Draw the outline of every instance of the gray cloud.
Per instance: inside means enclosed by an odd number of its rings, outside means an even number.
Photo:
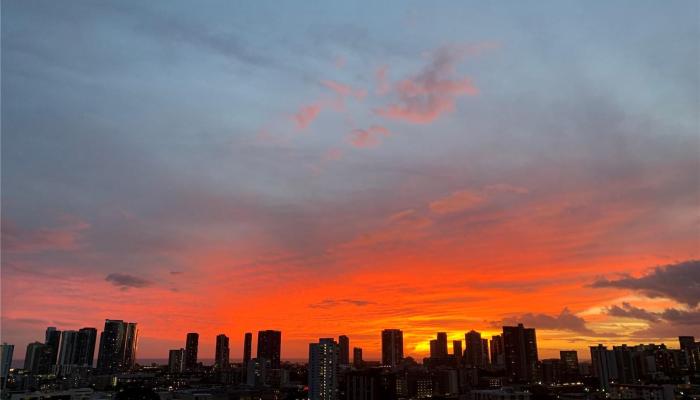
[[[527,313],[519,316],[515,316],[504,318],[502,322],[505,325],[514,325],[521,323],[527,326],[531,326],[540,329],[568,331],[585,334],[595,334],[595,332],[585,326],[586,321],[582,318],[572,313],[565,307],[558,316],[554,316],[543,314],[539,314]]]
[[[631,318],[648,321],[649,326],[632,334],[632,337],[661,339],[670,337],[674,337],[686,333],[697,331],[700,327],[700,308],[686,309],[668,308],[660,312],[655,312],[640,308],[628,303],[622,303],[622,306],[614,305],[606,309],[606,313],[611,316],[618,317]]]
[[[335,307],[341,305],[352,305],[360,307],[366,306],[371,304],[375,304],[374,302],[360,299],[326,299],[318,303],[310,304],[310,308],[330,308]]]
[[[676,324],[685,325],[700,325],[700,309],[686,310],[682,310],[671,308],[665,310],[661,313],[661,317],[665,320]]]
[[[644,309],[636,307],[623,301],[622,306],[613,305],[606,310],[606,313],[611,316],[619,317],[632,318],[656,322],[660,319],[657,313],[650,312]]]
[[[142,288],[150,286],[154,283],[142,278],[127,274],[115,273],[111,273],[106,276],[105,280],[122,289],[123,290],[130,288]]]
[[[700,260],[689,260],[683,262],[654,268],[650,273],[638,278],[627,276],[614,280],[603,278],[592,283],[590,287],[599,288],[617,288],[638,291],[652,298],[661,297],[669,298],[693,307],[697,306],[700,301]]]

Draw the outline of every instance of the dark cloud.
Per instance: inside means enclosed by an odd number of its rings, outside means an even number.
[[[142,288],[150,286],[154,283],[142,278],[127,274],[115,273],[111,273],[106,276],[105,280],[122,289],[123,290],[130,288]]]
[[[644,309],[636,307],[623,301],[622,306],[613,305],[606,310],[606,313],[611,316],[619,317],[632,318],[650,321],[655,322],[659,321],[659,315],[656,313],[650,312]]]
[[[685,310],[681,310],[673,308],[670,308],[665,310],[661,313],[661,317],[668,322],[681,325],[700,325],[700,309]]]
[[[669,298],[693,307],[697,306],[700,301],[700,260],[690,260],[674,264],[656,267],[649,273],[638,278],[626,276],[616,280],[610,280],[605,277],[593,282],[590,287],[599,288],[618,288],[638,291],[652,298],[661,297]]]
[[[633,305],[628,303],[622,303],[622,306],[613,305],[607,308],[606,313],[611,316],[618,317],[631,318],[648,321],[649,325],[645,328],[633,333],[631,337],[649,339],[663,339],[697,331],[700,329],[700,308],[684,309],[668,308],[660,312],[654,312]]]
[[[366,306],[372,304],[376,304],[370,301],[359,299],[326,299],[318,303],[310,304],[310,308],[330,308],[342,305],[352,305],[360,307]]]
[[[555,316],[544,314],[538,314],[528,313],[523,315],[504,318],[502,322],[503,325],[516,325],[519,323],[540,329],[553,330],[559,330],[568,331],[585,334],[595,334],[595,332],[586,327],[586,321],[582,318],[570,312],[568,308],[564,308],[559,315]]]

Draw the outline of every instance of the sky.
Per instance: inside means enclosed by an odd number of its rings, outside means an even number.
[[[473,328],[489,338],[508,323],[536,327],[540,358],[557,357],[559,349],[575,349],[586,360],[589,345],[662,342],[677,348],[677,335],[700,334],[700,23],[700,3],[695,1],[381,2],[9,1],[2,1],[2,199],[1,340],[14,344],[19,359],[27,343],[43,339],[45,328],[103,327],[104,319],[122,319],[140,324],[139,358],[167,358],[167,349],[183,347],[187,331],[200,332],[200,357],[213,359],[215,336],[221,332],[231,337],[231,358],[241,358],[244,332],[271,329],[282,330],[282,359],[305,359],[310,341],[344,334],[371,359],[379,359],[381,329],[403,329],[406,354],[420,359],[429,353],[429,342],[439,330],[458,340]]]

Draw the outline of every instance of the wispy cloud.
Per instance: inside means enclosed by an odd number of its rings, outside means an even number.
[[[22,253],[38,253],[48,251],[69,251],[78,249],[81,245],[80,241],[84,232],[90,228],[90,224],[76,217],[70,216],[65,216],[60,219],[61,224],[56,227],[42,227],[33,230],[29,229],[24,229],[14,224],[11,220],[5,219],[2,220],[2,245],[3,251]]]
[[[374,125],[366,129],[354,129],[349,135],[349,142],[354,146],[360,148],[368,148],[377,147],[381,142],[381,138],[390,136],[391,134],[390,130],[382,126]]]
[[[314,308],[331,308],[343,305],[348,305],[360,307],[370,305],[375,303],[371,301],[360,299],[352,299],[347,298],[343,299],[326,299],[320,302],[311,304],[310,303],[309,307]]]
[[[338,82],[331,80],[322,80],[321,83],[326,87],[330,89],[340,96],[343,97],[353,97],[361,100],[365,98],[368,92],[364,89],[355,89],[349,85]]]
[[[431,60],[419,74],[395,83],[393,90],[397,97],[397,102],[375,109],[376,114],[391,119],[397,119],[416,124],[424,124],[432,122],[442,115],[453,111],[458,98],[465,95],[476,96],[479,91],[469,77],[456,77],[456,65],[464,56],[464,52],[448,47],[443,47],[434,52]]]
[[[485,198],[481,195],[468,190],[459,190],[443,198],[433,201],[429,204],[429,208],[434,212],[438,214],[446,214],[461,211],[475,207],[484,202]]]

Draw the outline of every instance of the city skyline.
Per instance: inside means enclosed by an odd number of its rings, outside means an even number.
[[[15,344],[15,359],[34,341],[59,346],[46,327],[68,332],[91,326],[101,331],[106,318],[114,318],[113,334],[137,340],[141,359],[168,358],[170,350],[184,349],[186,333],[197,333],[198,359],[214,359],[216,338],[221,333],[221,353],[242,359],[244,334],[251,331],[252,353],[258,348],[258,331],[282,332],[282,359],[307,359],[311,342],[347,335],[343,358],[357,346],[366,360],[382,359],[379,331],[401,329],[404,355],[421,359],[433,349],[441,355],[472,329],[488,339],[519,323],[536,328],[539,359],[559,357],[559,350],[577,350],[584,360],[590,346],[632,343],[676,343],[678,335],[700,333],[700,119],[700,78],[697,72],[700,3],[692,0],[591,2],[565,1],[433,4],[424,2],[274,3],[94,1],[37,1],[2,1],[2,245],[0,342]],[[475,360],[491,353],[473,337]],[[271,332],[264,350],[274,354],[278,338]],[[109,363],[134,363],[118,354]]]
[[[608,347],[602,344],[590,347],[591,362],[580,362],[577,351],[562,350],[556,358],[539,358],[536,328],[522,325],[502,327],[502,333],[489,340],[472,330],[465,334],[466,351],[448,354],[446,332],[437,332],[431,343],[431,354],[420,362],[403,355],[403,330],[394,328],[381,330],[382,362],[363,361],[361,348],[354,347],[352,363],[348,356],[350,339],[346,336],[323,338],[309,344],[308,363],[279,363],[283,332],[271,330],[259,331],[256,357],[240,363],[230,363],[229,339],[224,333],[216,336],[216,360],[213,366],[204,365],[197,357],[199,335],[193,331],[186,335],[186,348],[170,349],[167,363],[135,364],[139,323],[107,319],[100,340],[97,367],[92,366],[95,328],[61,331],[54,327],[46,327],[45,342],[29,343],[22,368],[12,368],[14,345],[3,343],[0,347],[2,388],[25,394],[44,385],[38,395],[45,396],[49,393],[69,395],[74,388],[84,395],[93,394],[95,389],[119,392],[118,398],[130,399],[148,393],[153,398],[175,392],[189,392],[194,385],[201,395],[217,393],[229,398],[253,393],[288,394],[287,398],[312,400],[419,399],[442,395],[455,399],[477,398],[482,395],[510,398],[513,393],[525,400],[536,398],[578,398],[596,399],[651,395],[664,400],[683,398],[692,399],[700,387],[691,382],[697,382],[700,360],[700,343],[691,335],[678,336],[679,349],[670,348],[665,344],[634,344]],[[245,353],[249,354],[251,333],[246,333]],[[461,349],[461,341],[453,341],[453,349]],[[55,340],[60,335],[58,359]]]
[[[241,357],[235,357],[236,350],[231,351],[231,338],[222,332],[215,336],[214,356],[199,353],[199,334],[191,331],[185,335],[182,347],[168,350],[166,357],[139,357],[135,341],[128,339],[127,331],[138,334],[137,323],[126,323],[120,320],[105,319],[105,330],[100,331],[92,327],[84,327],[77,330],[61,330],[56,327],[46,327],[45,342],[39,340],[29,343],[27,349],[35,344],[51,348],[49,364],[58,366],[71,365],[85,365],[108,370],[115,368],[100,364],[99,352],[119,354],[118,358],[123,361],[126,369],[133,368],[134,362],[144,361],[143,366],[155,361],[167,361],[171,365],[174,352],[181,352],[176,360],[181,363],[180,372],[195,370],[198,363],[220,369],[219,362],[228,369],[228,362],[245,362],[251,359],[266,359],[279,369],[280,362],[293,362],[306,361],[308,357],[283,357],[284,339],[281,331],[269,330],[258,331],[258,337],[272,334],[278,344],[269,349],[269,340],[264,340],[261,345],[254,341],[258,350],[246,359],[245,355],[247,344],[246,339],[252,333],[246,332],[241,343]],[[314,344],[314,340],[333,340],[338,354],[338,363],[345,365],[355,365],[354,355],[360,356],[360,362],[366,361],[390,366],[399,364],[401,360],[409,357],[420,363],[427,359],[442,360],[453,357],[475,367],[484,367],[488,365],[504,365],[509,362],[509,348],[522,341],[508,336],[528,334],[529,342],[534,345],[532,359],[538,361],[550,358],[555,354],[540,355],[534,334],[536,327],[524,327],[521,322],[513,326],[504,326],[493,336],[487,337],[473,330],[463,333],[462,339],[448,340],[450,344],[445,341],[446,332],[436,332],[437,339],[429,340],[431,348],[427,354],[415,355],[405,353],[403,342],[404,332],[400,329],[383,329],[376,338],[381,350],[377,359],[363,357],[363,348],[343,334],[328,338],[309,339],[309,345]],[[582,353],[574,349],[553,349],[563,360],[566,353],[574,353],[577,361],[591,362],[588,349],[617,345],[613,342],[600,342],[594,346],[590,346]],[[67,362],[63,360],[66,343],[66,335],[83,334],[91,334],[91,339],[71,338],[69,346],[75,347],[76,355]],[[691,338],[688,332],[682,332],[674,338],[668,349],[683,349],[682,338]],[[120,355],[118,350],[111,350],[113,340],[121,340],[123,348]],[[118,337],[121,339],[107,339],[105,350],[102,343],[104,332],[110,332],[106,337]],[[111,333],[115,323],[123,327],[120,334]],[[14,357],[15,364],[25,363],[26,359]],[[58,333],[58,343],[50,339],[52,333]],[[345,345],[348,351],[346,358],[341,357]],[[349,353],[350,342],[354,350],[351,359]],[[440,349],[436,351],[435,345],[441,342]],[[477,337],[476,341],[469,340],[473,335]],[[667,343],[649,343],[663,346]],[[96,340],[97,332],[102,333]],[[526,380],[531,380],[532,376],[528,376]],[[480,352],[476,357],[474,351]],[[618,343],[625,346],[629,343]],[[455,353],[455,345],[459,352]],[[681,342],[676,346],[676,340]]]

